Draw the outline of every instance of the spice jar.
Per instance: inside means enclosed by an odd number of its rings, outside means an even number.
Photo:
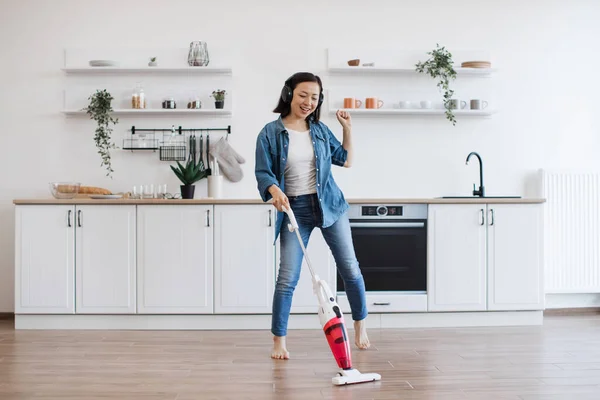
[[[172,98],[168,98],[163,101],[162,106],[163,109],[174,109],[176,108],[176,104],[175,100],[171,97]]]
[[[198,99],[200,98],[191,98],[187,105],[187,108],[190,109],[200,109],[202,105],[200,100]]]

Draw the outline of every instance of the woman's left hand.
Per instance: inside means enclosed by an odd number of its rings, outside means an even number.
[[[351,129],[351,117],[348,111],[339,110],[336,112],[336,116],[339,122],[345,130],[346,129]]]

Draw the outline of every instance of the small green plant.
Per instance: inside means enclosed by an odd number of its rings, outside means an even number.
[[[87,99],[90,100],[89,106],[83,109],[89,115],[92,120],[96,121],[97,125],[95,132],[94,140],[102,159],[101,166],[106,166],[107,170],[107,176],[112,177],[113,169],[112,169],[110,149],[118,148],[111,140],[112,129],[109,124],[117,125],[119,118],[113,118],[110,114],[113,110],[111,104],[113,98],[111,94],[105,90],[98,90]]]
[[[190,158],[186,163],[185,168],[178,160],[177,163],[178,169],[171,165],[170,167],[182,183],[182,184],[187,186],[192,185],[196,182],[208,176],[208,173],[204,166],[202,160],[195,164]]]
[[[157,57],[154,57],[150,58],[150,61],[152,62],[156,62]]]
[[[427,61],[423,62],[419,61],[416,65],[416,71],[420,73],[426,73],[433,78],[438,80],[437,86],[440,91],[444,91],[443,97],[444,101],[444,106],[446,110],[446,116],[455,126],[456,122],[455,117],[450,107],[450,101],[454,93],[454,92],[450,87],[450,79],[454,80],[456,77],[456,72],[453,67],[452,54],[443,47],[436,43],[436,49],[426,54],[431,56]]]
[[[224,101],[226,93],[226,90],[219,90],[221,89],[213,91],[211,96],[215,98],[216,101]]]

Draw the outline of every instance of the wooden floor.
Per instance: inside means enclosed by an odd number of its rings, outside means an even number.
[[[195,400],[200,399],[431,399],[453,400],[458,399],[553,399],[600,400],[600,315],[583,316],[547,316],[543,327],[370,330],[373,347],[366,351],[353,350],[354,366],[363,372],[379,372],[383,381],[343,387],[332,386],[331,381],[337,369],[323,334],[318,331],[289,331],[288,344],[292,359],[285,361],[270,360],[271,336],[265,331],[14,331],[12,321],[0,321],[0,400],[51,399]]]

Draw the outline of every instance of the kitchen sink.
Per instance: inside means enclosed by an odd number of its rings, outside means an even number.
[[[471,199],[475,199],[496,198],[500,199],[505,198],[523,198],[520,196],[485,196],[481,197],[477,196],[443,196],[437,198],[448,199],[463,199],[463,198],[467,199],[467,198]]]

